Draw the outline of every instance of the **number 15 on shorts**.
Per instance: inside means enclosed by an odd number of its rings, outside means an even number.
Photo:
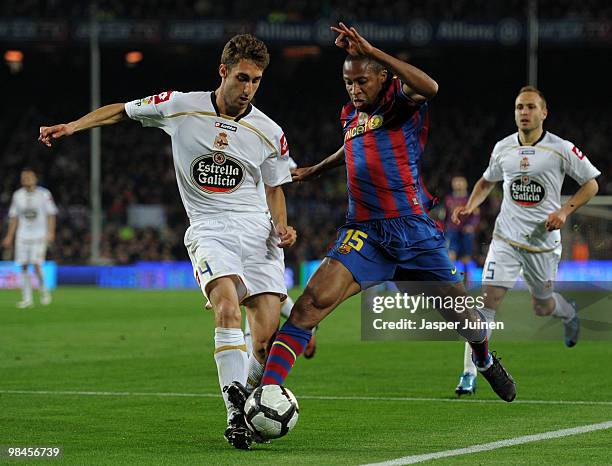
[[[344,240],[342,242],[343,245],[349,245],[353,249],[357,251],[361,250],[364,244],[363,240],[369,236],[361,231],[352,229],[348,229],[345,236]]]

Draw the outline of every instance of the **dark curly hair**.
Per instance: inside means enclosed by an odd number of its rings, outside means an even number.
[[[270,58],[266,45],[254,36],[250,34],[241,34],[233,37],[228,41],[224,47],[221,57],[221,63],[231,68],[233,66],[239,63],[242,59],[251,61],[257,66],[263,70],[268,66]]]

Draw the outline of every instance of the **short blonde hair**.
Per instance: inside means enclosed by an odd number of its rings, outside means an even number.
[[[543,106],[543,108],[547,108],[547,103],[545,98],[543,94],[540,90],[533,86],[523,86],[519,91],[518,95],[519,95],[526,92],[532,92],[537,94],[540,98],[542,102]]]

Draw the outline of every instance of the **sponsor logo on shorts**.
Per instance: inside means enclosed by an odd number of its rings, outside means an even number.
[[[222,122],[215,122],[215,127],[221,129],[230,131],[235,132],[237,131],[237,126],[236,126]]]
[[[546,191],[543,185],[538,181],[526,175],[518,177],[513,180],[510,185],[510,193],[512,200],[520,206],[529,207],[537,206],[543,201],[546,196]]]
[[[192,163],[190,172],[192,180],[199,190],[209,194],[230,193],[239,188],[243,182],[245,177],[245,168],[243,164],[236,159],[221,152],[213,152],[215,153],[198,156]]]

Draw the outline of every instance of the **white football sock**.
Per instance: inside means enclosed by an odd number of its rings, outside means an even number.
[[[224,387],[230,385],[233,381],[237,381],[244,385],[246,384],[248,360],[244,335],[241,329],[237,328],[225,328],[217,327],[215,330],[215,352],[214,357],[216,362],[220,386],[225,403],[228,410],[228,420],[231,414],[230,409],[231,406],[226,394],[222,392]]]
[[[264,370],[264,364],[260,363],[252,352],[249,357],[249,363],[247,380],[246,389],[251,392],[260,385]]]
[[[475,375],[477,371],[476,367],[472,359],[472,351],[470,345],[466,342],[465,346],[464,355],[464,372],[466,372]],[[492,309],[488,308],[482,308],[478,310],[489,324],[495,322],[495,317],[496,311]],[[492,329],[488,328],[487,331],[487,338],[490,340],[492,332]]]
[[[28,271],[22,272],[21,276],[22,278],[22,299],[27,302],[32,301],[32,288],[31,279]]]
[[[464,373],[469,373],[473,375],[477,375],[477,370],[475,365],[472,359],[472,351],[470,346],[468,342],[465,343],[464,358]]]
[[[45,285],[44,279],[44,275],[41,273],[39,277],[39,292],[43,294],[48,293],[48,291]]]
[[[565,324],[575,317],[576,313],[574,308],[560,293],[553,293],[553,298],[555,302],[555,308],[551,315],[558,318],[562,319]]]
[[[281,310],[281,315],[286,318],[289,318],[291,311],[292,307],[293,309],[294,302],[291,298],[291,297],[287,296],[286,300],[282,303]]]

